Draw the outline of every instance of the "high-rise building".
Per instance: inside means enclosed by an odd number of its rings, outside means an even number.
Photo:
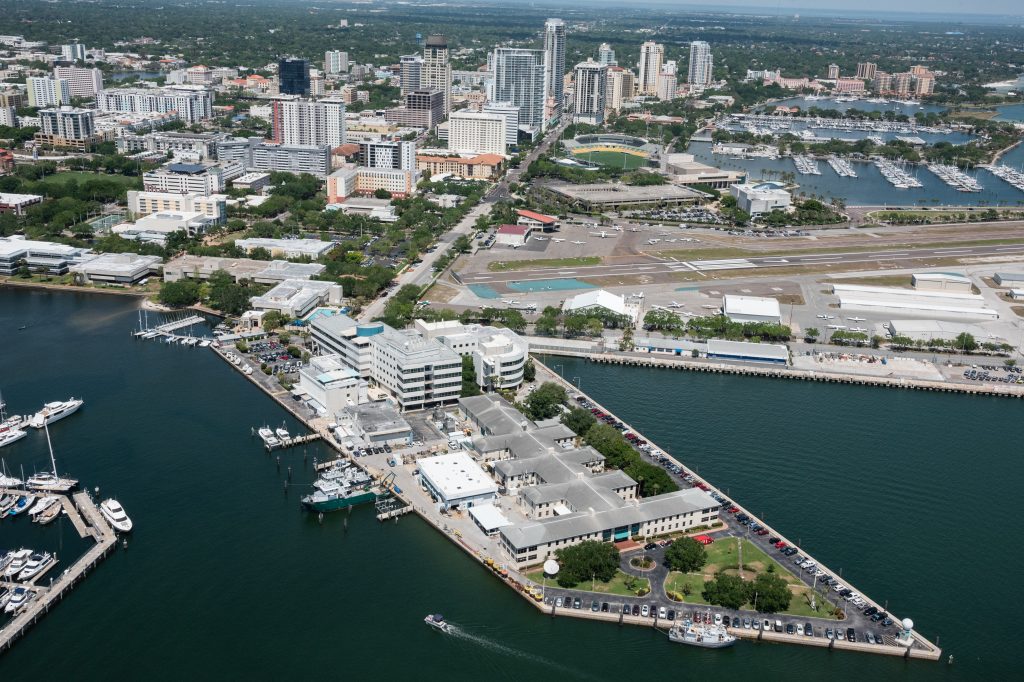
[[[240,164],[246,171],[306,173],[325,178],[330,174],[331,148],[326,145],[283,145],[270,142],[258,137],[249,138],[231,138],[217,143],[217,156],[221,164]]]
[[[935,77],[929,73],[927,74],[921,74],[917,76],[914,81],[914,94],[917,96],[924,96],[934,94]]]
[[[348,54],[344,51],[335,50],[325,52],[324,69],[325,73],[330,74],[346,73],[349,69],[348,60]]]
[[[69,44],[61,45],[61,51],[62,59],[71,62],[73,62],[86,59],[86,50],[85,46],[79,43],[73,43]]]
[[[506,146],[515,146],[518,141],[519,113],[519,107],[509,102],[487,102],[482,108],[482,113],[503,116],[506,120],[506,126],[505,131],[506,135],[505,142]]]
[[[444,93],[440,90],[433,88],[421,88],[408,93],[405,97],[405,106],[392,108],[385,111],[385,120],[403,126],[431,129],[444,120]]]
[[[90,109],[75,108],[68,106],[40,110],[39,114],[40,122],[40,132],[45,135],[70,140],[85,140],[90,138],[95,134],[94,119],[94,112]]]
[[[598,63],[604,66],[616,66],[617,64],[615,53],[609,44],[603,43],[599,46],[598,55]]]
[[[892,74],[891,90],[898,95],[905,96],[910,94],[912,81],[912,74],[909,72]]]
[[[839,78],[840,69],[838,65],[833,63],[828,66],[827,79],[831,80],[835,80]]]
[[[310,73],[308,60],[296,58],[283,58],[278,61],[279,93],[285,95],[310,96]]]
[[[688,78],[687,82],[692,86],[696,86],[703,87],[711,84],[713,76],[713,60],[710,45],[704,41],[692,41],[690,49],[690,57],[688,71]]]
[[[199,86],[176,86],[159,89],[123,88],[107,89],[98,93],[96,98],[97,108],[102,111],[124,113],[160,113],[177,112],[180,119],[187,123],[193,123],[212,118],[212,98],[210,90]]]
[[[436,88],[444,94],[444,113],[446,117],[451,111],[451,93],[452,73],[449,58],[449,49],[447,39],[442,35],[429,35],[425,41],[423,59],[420,78],[420,88]]]
[[[867,80],[873,80],[875,77],[877,69],[876,63],[866,62],[857,64],[856,77]]]
[[[648,40],[641,45],[639,66],[638,89],[640,95],[655,95],[657,87],[657,78],[661,71],[664,55],[664,46]]]
[[[27,77],[26,84],[29,106],[34,107],[47,107],[60,106],[70,103],[71,96],[69,82],[64,79],[45,77]]]
[[[496,102],[509,102],[519,107],[519,121],[521,126],[527,126],[543,131],[546,127],[548,122],[545,116],[546,83],[545,76],[545,52],[541,50],[500,47],[493,51],[493,75],[488,100]]]
[[[605,106],[606,112],[616,112],[621,109],[623,101],[633,97],[635,88],[635,76],[630,70],[617,66],[612,66],[607,68],[606,83],[606,102]]]
[[[102,71],[95,68],[85,68],[69,65],[62,65],[58,63],[54,68],[54,78],[67,80],[71,97],[93,98],[103,89]]]
[[[545,21],[544,38],[545,64],[546,96],[551,100],[548,115],[549,119],[559,117],[564,106],[564,83],[566,52],[566,30],[564,20],[552,18]]]
[[[406,55],[400,57],[400,93],[403,97],[416,90],[420,89],[423,62],[423,58],[419,55]]]
[[[658,78],[656,95],[658,99],[667,101],[675,99],[678,87],[677,68],[675,61],[668,61],[663,66],[662,70],[659,74]]]
[[[910,68],[909,72],[913,76],[921,76],[931,74],[927,66],[921,65],[915,65]]]
[[[345,140],[345,106],[341,99],[332,98],[313,101],[295,98],[274,99],[272,108],[273,142],[290,146],[301,145],[327,145],[333,147],[343,144]]]
[[[310,76],[310,96],[314,98],[323,97],[326,93],[326,88],[324,75],[321,72],[313,70]]]
[[[506,118],[498,114],[459,111],[453,113],[449,120],[449,127],[448,146],[450,150],[460,152],[467,152],[479,154],[504,154],[506,146]]]
[[[416,146],[414,141],[393,141],[381,140],[379,141],[366,141],[360,142],[359,161],[360,165],[369,168],[401,170],[416,170]]]
[[[606,68],[590,58],[588,61],[577,64],[574,70],[574,121],[598,125],[603,124],[606,95]]]

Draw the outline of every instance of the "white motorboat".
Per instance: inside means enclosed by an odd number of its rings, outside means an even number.
[[[0,576],[4,570],[5,571],[10,562],[13,561],[15,552],[13,551],[7,551],[0,555]]]
[[[15,516],[28,510],[32,505],[36,497],[32,495],[23,495],[18,498],[14,505],[10,507],[6,514],[8,516]]]
[[[276,436],[283,441],[287,440],[291,438],[290,434],[287,429],[283,427],[278,427],[275,431]]]
[[[42,409],[33,416],[30,422],[31,426],[38,429],[44,426],[64,418],[72,414],[82,407],[84,400],[71,397],[68,401],[56,401],[45,404]]]
[[[6,494],[1,496],[0,497],[0,518],[18,501],[18,495]]]
[[[27,435],[26,431],[20,429],[7,426],[0,426],[0,447],[3,447],[19,440]]]
[[[59,502],[59,498],[56,496],[41,496],[28,512],[29,515],[33,517],[41,513],[54,504]]]
[[[63,507],[60,503],[49,507],[34,518],[34,522],[38,523],[41,525],[47,525],[56,519],[63,511]]]
[[[3,587],[0,587],[0,610],[4,609],[9,601],[12,595],[10,591]]]
[[[16,580],[23,581],[30,580],[41,573],[55,561],[52,554],[44,552],[40,554],[32,554],[28,562],[22,571],[16,576]]]
[[[452,626],[444,618],[442,614],[429,614],[424,618],[424,622],[430,626],[445,633],[450,633],[452,630]]]
[[[26,425],[27,418],[17,415],[9,417],[6,412],[6,404],[0,395],[0,448],[8,445],[26,436],[27,432],[22,427]],[[4,477],[0,475],[0,482]],[[1,482],[0,485],[6,485]]]
[[[736,644],[737,638],[729,633],[723,625],[716,625],[696,623],[686,619],[670,628],[668,635],[670,641],[703,648],[724,648]]]
[[[21,549],[10,553],[10,560],[3,573],[3,577],[7,578],[11,578],[21,572],[26,566],[32,554],[32,550],[28,549]]]
[[[103,515],[117,531],[125,533],[129,532],[133,529],[133,524],[121,505],[115,499],[111,498],[101,502],[100,508]]]
[[[4,609],[6,613],[15,613],[27,603],[32,597],[33,593],[29,590],[25,588],[17,587],[14,591],[10,599],[7,603]]]
[[[274,435],[274,431],[268,426],[264,426],[258,430],[258,434],[267,447],[273,448],[280,445],[280,440]]]

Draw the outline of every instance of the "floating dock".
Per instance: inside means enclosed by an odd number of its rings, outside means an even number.
[[[58,602],[116,546],[117,536],[103,517],[98,508],[87,492],[79,492],[70,497],[61,494],[61,504],[81,538],[93,538],[96,544],[46,586],[38,585],[46,570],[27,582],[5,582],[5,586],[26,588],[33,592],[33,597],[0,631],[0,654],[6,651]],[[24,494],[24,490],[0,489],[0,494]]]

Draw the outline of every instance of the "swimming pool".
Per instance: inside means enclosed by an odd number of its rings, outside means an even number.
[[[477,297],[485,299],[496,299],[500,297],[500,293],[488,284],[469,284],[468,287]]]
[[[558,279],[552,279],[510,282],[507,284],[508,288],[514,291],[522,293],[529,293],[543,291],[557,291],[595,288],[595,285],[590,284],[574,278],[562,278]]]

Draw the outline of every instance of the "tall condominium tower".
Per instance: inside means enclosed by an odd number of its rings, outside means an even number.
[[[273,100],[272,110],[273,142],[287,145],[327,145],[334,147],[345,143],[345,106],[341,99],[334,98],[311,101],[290,97]]]
[[[347,52],[336,50],[325,52],[324,69],[325,73],[330,74],[346,73],[349,68]]]
[[[451,112],[451,94],[452,72],[449,57],[449,49],[447,39],[442,35],[431,35],[426,38],[420,77],[420,88],[436,88],[444,92],[444,112],[446,116]]]
[[[519,107],[519,123],[543,131],[549,120],[545,117],[546,81],[546,53],[542,50],[498,47],[493,54],[493,76],[490,88],[489,99],[494,102],[509,102]]]
[[[563,19],[552,18],[545,21],[544,38],[544,48],[546,60],[545,70],[546,86],[546,96],[552,100],[550,115],[553,119],[560,114],[564,105],[564,82],[566,51],[566,29]]]
[[[604,66],[613,66],[617,65],[615,53],[609,44],[603,43],[599,46],[598,55],[598,63]]]
[[[646,95],[655,95],[657,88],[657,78],[661,71],[664,57],[664,46],[650,41],[642,43],[640,53],[638,85],[639,94]]]
[[[403,97],[412,92],[420,89],[421,85],[423,58],[419,55],[406,55],[400,57],[400,93]]]
[[[713,64],[710,46],[707,42],[701,41],[694,41],[691,43],[688,73],[688,81],[689,85],[704,86],[710,85],[712,81],[712,68]]]
[[[602,124],[604,120],[606,93],[606,80],[607,68],[589,58],[587,61],[576,65],[574,72],[574,121],[598,125]]]

